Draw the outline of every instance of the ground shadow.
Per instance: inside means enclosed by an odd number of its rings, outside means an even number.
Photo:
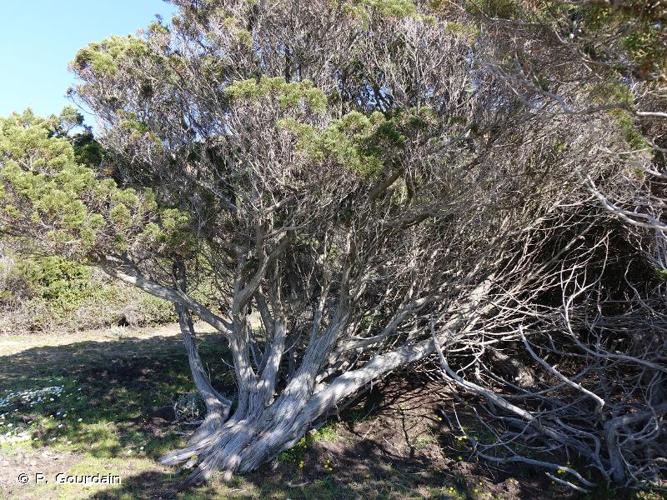
[[[187,422],[175,423],[171,407],[178,396],[193,391],[186,357],[179,336],[143,338],[126,337],[121,340],[100,342],[88,341],[56,346],[31,348],[18,353],[0,357],[0,398],[10,395],[10,401],[1,409],[5,428],[22,429],[29,432],[33,447],[67,443],[73,448],[84,448],[89,455],[104,457],[117,457],[134,444],[144,454],[155,458],[179,441],[179,431],[187,431]],[[201,341],[202,358],[217,382],[231,382],[224,359],[226,355],[223,342],[215,335],[203,335]],[[222,385],[219,389],[224,392],[228,389]]]
[[[217,476],[211,483],[183,492],[177,489],[187,474],[158,467],[157,458],[166,451],[181,445],[190,428],[186,422],[174,422],[169,410],[176,397],[193,390],[186,358],[178,335],[146,338],[126,338],[102,342],[87,341],[57,346],[32,348],[0,358],[0,399],[11,392],[49,387],[63,387],[59,394],[35,400],[13,401],[11,414],[6,412],[5,421],[30,433],[31,446],[36,449],[61,446],[87,456],[125,460],[130,449],[156,464],[156,470],[145,470],[122,477],[122,486],[94,493],[91,498],[339,498],[486,498],[550,498],[567,496],[526,471],[502,471],[460,455],[442,402],[451,402],[452,395],[440,382],[399,373],[376,385],[343,411],[329,418],[336,428],[334,435],[324,439],[318,434],[254,473],[226,481]],[[228,356],[221,337],[214,335],[200,335],[200,350],[205,364],[222,392],[230,392],[233,382],[229,375]],[[509,481],[510,476],[519,477],[521,481]]]

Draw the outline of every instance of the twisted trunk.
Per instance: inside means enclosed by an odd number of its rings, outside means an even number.
[[[401,366],[418,360],[434,352],[435,346],[433,338],[374,357],[361,368],[342,374],[326,386],[313,392],[307,397],[303,397],[302,378],[296,377],[277,399],[266,406],[259,404],[266,394],[258,386],[239,395],[239,399],[248,401],[236,410],[230,419],[215,428],[200,429],[186,448],[163,456],[161,460],[163,464],[176,465],[196,456],[199,464],[187,481],[191,484],[208,478],[213,471],[223,470],[229,473],[252,471],[282,451],[289,448],[302,438],[316,420],[330,411],[340,402],[356,392],[369,382]]]
[[[264,385],[260,384],[239,394],[239,401],[243,401],[229,420],[223,423],[216,419],[216,426],[201,427],[186,448],[163,456],[161,462],[167,465],[178,465],[196,456],[199,463],[196,470],[188,477],[187,484],[196,483],[206,479],[216,470],[223,470],[228,473],[252,471],[284,450],[288,449],[304,436],[318,418],[326,415],[341,402],[374,380],[401,366],[417,361],[435,352],[435,343],[433,338],[386,353],[375,356],[361,368],[344,373],[325,386],[309,392],[303,385],[305,379],[316,376],[315,372],[304,372],[294,378],[278,398],[265,405],[267,393]]]
[[[207,414],[203,422],[191,438],[189,442],[195,442],[219,428],[228,418],[232,402],[213,388],[207,375],[200,357],[194,338],[194,328],[190,313],[181,306],[177,304],[176,309],[178,315],[181,334],[188,359],[193,381],[196,388],[202,397],[206,406]]]
[[[339,404],[371,382],[402,366],[418,361],[435,352],[437,343],[451,340],[454,332],[465,332],[487,308],[480,306],[490,291],[491,277],[472,290],[465,300],[451,306],[438,323],[440,334],[420,341],[409,341],[390,351],[375,355],[358,368],[340,373],[327,383],[319,383],[318,378],[332,361],[330,357],[338,338],[348,324],[349,300],[342,300],[327,327],[318,335],[315,327],[296,372],[290,372],[287,384],[280,393],[276,394],[278,374],[282,358],[286,351],[287,332],[285,319],[274,319],[265,311],[264,323],[267,339],[263,357],[255,370],[250,362],[249,347],[242,320],[238,317],[233,320],[234,330],[229,338],[237,385],[237,405],[233,414],[227,420],[231,403],[216,392],[206,377],[194,342],[191,317],[186,310],[178,308],[183,337],[195,383],[204,398],[208,411],[208,416],[184,449],[175,451],[162,457],[161,462],[168,465],[199,464],[186,483],[195,483],[207,479],[215,470],[224,470],[227,474],[252,471],[301,439],[317,419],[326,416]]]

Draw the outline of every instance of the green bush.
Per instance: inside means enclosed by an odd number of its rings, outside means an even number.
[[[519,5],[513,0],[472,0],[474,1],[469,1],[465,4],[467,9],[474,14],[478,14],[480,13],[493,18],[497,18],[510,19],[519,17],[520,13]]]
[[[138,289],[113,281],[101,272],[92,268],[71,262],[61,257],[17,257],[3,260],[0,274],[3,278],[0,288],[0,306],[2,313],[0,320],[0,333],[16,333],[32,331],[59,332],[101,328],[121,324],[133,326],[144,326],[171,322],[176,320],[172,304],[146,294]]]
[[[70,310],[78,305],[90,291],[91,279],[91,270],[87,267],[56,256],[37,258],[29,258],[18,260],[14,270],[14,279],[21,283],[30,297],[40,298],[63,310]]]

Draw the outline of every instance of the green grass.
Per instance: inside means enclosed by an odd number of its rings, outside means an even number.
[[[306,434],[298,443],[288,450],[282,452],[278,457],[279,461],[292,463],[298,465],[299,469],[303,469],[305,465],[305,456],[308,450],[312,447],[314,443],[321,442],[334,442],[341,438],[334,424],[328,424]],[[328,463],[324,465],[327,470],[332,467]]]
[[[23,436],[19,440],[0,443],[0,454],[20,469],[22,460],[32,461],[34,470],[46,467],[46,473],[91,474],[100,473],[121,475],[121,486],[98,486],[35,484],[19,486],[10,481],[0,484],[0,491],[9,497],[32,498],[177,498],[251,498],[312,499],[369,497],[380,498],[450,498],[447,488],[461,489],[442,471],[433,470],[417,475],[390,464],[376,465],[359,461],[360,467],[354,470],[326,447],[352,446],[341,422],[328,423],[309,433],[294,447],[281,455],[276,468],[267,467],[255,473],[226,482],[218,475],[209,484],[186,491],[176,490],[186,473],[159,466],[157,459],[161,454],[184,444],[189,426],[156,420],[151,415],[151,408],[172,405],[178,396],[193,390],[186,358],[178,336],[171,330],[163,335],[127,330],[121,335],[116,332],[92,332],[70,337],[34,336],[0,337],[0,398],[25,391],[56,387],[56,392],[36,397],[16,398],[0,411],[0,435],[7,437]],[[219,337],[203,334],[200,348],[205,364],[226,391],[232,382],[223,360],[227,354]]]
[[[66,451],[80,449],[83,445],[89,454],[95,457],[115,457],[135,454],[156,457],[180,441],[173,432],[157,439],[151,436],[146,415],[150,408],[171,405],[175,397],[192,390],[187,362],[178,344],[178,337],[165,342],[160,351],[145,357],[141,350],[147,346],[138,346],[138,352],[130,362],[124,358],[99,359],[69,374],[59,373],[59,367],[45,367],[47,371],[41,374],[32,372],[30,377],[19,379],[13,388],[13,392],[46,387],[61,387],[63,392],[33,401],[17,401],[0,413],[0,433],[20,434],[28,432],[33,447],[48,446]],[[215,349],[216,339],[210,338],[205,341],[207,352],[212,359],[221,358],[223,353]],[[79,349],[76,343],[70,350]]]
[[[164,452],[184,444],[184,436],[190,428],[166,422],[154,423],[151,417],[152,408],[172,405],[177,396],[193,390],[187,362],[178,336],[129,337],[122,340],[97,342],[89,340],[49,346],[35,346],[22,350],[13,343],[14,338],[0,337],[0,343],[11,346],[0,351],[0,402],[14,395],[0,407],[0,448],[3,454],[15,452],[25,453],[38,461],[41,453],[47,449],[61,456],[79,455],[76,465],[67,472],[74,473],[80,470],[99,470],[100,463],[113,464],[113,470],[132,473],[156,469],[156,459]],[[201,348],[211,371],[227,371],[222,360],[225,354],[222,341],[214,335],[204,337]],[[35,393],[45,388],[56,388],[45,394]],[[34,340],[27,336],[25,344],[29,346]],[[35,487],[35,495],[47,486]],[[69,486],[58,491],[64,495]]]
[[[184,492],[177,489],[187,473],[161,466],[156,459],[165,452],[183,445],[191,426],[154,418],[153,408],[169,406],[181,395],[193,391],[187,360],[174,328],[154,331],[92,332],[69,336],[0,336],[0,401],[14,394],[0,412],[0,498],[44,499],[107,498],[120,499],[149,498],[240,498],[311,499],[372,498],[395,499],[428,498],[476,499],[511,498],[506,487],[497,488],[475,464],[466,463],[465,443],[445,434],[441,417],[427,415],[427,426],[407,437],[409,426],[376,424],[375,417],[367,408],[352,408],[344,413],[341,421],[332,421],[307,434],[296,446],[280,455],[279,460],[251,474],[225,481],[221,475],[214,476],[210,483]],[[16,474],[26,470],[30,472],[81,474],[114,474],[122,477],[122,485],[84,485],[16,484]],[[223,359],[228,356],[221,339],[215,335],[200,335],[202,359],[223,391],[230,391],[232,382]],[[433,461],[429,455],[448,439],[454,447],[445,463]],[[395,443],[410,438],[411,456],[395,455],[385,436]],[[51,392],[22,399],[15,394],[51,387]],[[401,422],[410,413],[399,404],[394,414]],[[479,439],[486,437],[481,430],[470,427],[465,432]],[[373,435],[372,429],[389,430],[395,434]],[[541,492],[545,498],[553,498],[560,490]],[[386,445],[390,446],[384,452],[374,453]],[[615,491],[605,498],[619,497]]]

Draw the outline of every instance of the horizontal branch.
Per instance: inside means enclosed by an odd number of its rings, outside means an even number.
[[[176,288],[167,287],[152,281],[141,274],[134,268],[131,274],[120,270],[111,265],[112,260],[107,260],[107,264],[103,264],[101,267],[105,272],[111,276],[140,289],[154,296],[173,303],[182,305],[194,313],[217,330],[227,335],[231,334],[232,330],[232,326],[230,322],[226,321],[198,302]],[[127,263],[124,267],[128,267]]]

